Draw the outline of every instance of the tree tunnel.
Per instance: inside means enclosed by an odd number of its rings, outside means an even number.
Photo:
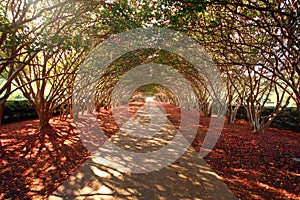
[[[115,60],[107,69],[100,78],[96,89],[94,98],[95,106],[95,110],[98,111],[102,108],[108,109],[120,105],[135,101],[145,101],[146,97],[153,97],[157,101],[168,103],[188,109],[199,108],[205,115],[209,115],[212,98],[211,98],[205,82],[203,78],[195,68],[183,58],[173,53],[164,50],[150,49],[140,49],[128,53]],[[130,98],[123,102],[118,102],[119,99],[127,93],[126,88],[120,88],[117,94],[113,94],[115,88],[124,75],[136,67],[141,65],[155,63],[162,64],[164,66],[168,66],[182,76],[190,85],[193,91],[188,91],[181,85],[179,80],[172,83],[172,87],[184,97],[184,98],[180,105],[177,95],[171,89],[164,85],[155,83],[151,83],[145,84],[136,89],[130,96]],[[148,75],[151,76],[157,76],[153,70],[150,66],[149,68]],[[139,76],[140,71],[136,70],[134,75],[143,79],[143,75]],[[169,79],[168,74],[164,78]],[[136,80],[130,80],[134,82]]]

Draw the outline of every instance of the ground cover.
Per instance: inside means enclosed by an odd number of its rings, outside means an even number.
[[[263,134],[254,134],[250,129],[248,122],[241,120],[236,120],[234,125],[225,125],[221,135],[215,147],[204,159],[211,167],[224,181],[237,197],[244,199],[300,199],[300,190],[298,186],[300,163],[292,159],[300,156],[300,138],[299,133],[271,128]],[[31,120],[3,125],[0,130],[1,148],[0,177],[0,199],[40,199],[45,197],[53,191],[88,158],[89,154],[82,144],[71,120],[61,122],[57,116],[50,121],[51,126],[41,131],[38,128],[38,120]],[[100,125],[108,137],[119,130],[111,111],[102,109],[98,116],[101,120]],[[208,127],[209,119],[201,116],[198,133],[192,144],[199,151]],[[169,118],[177,127],[180,123],[180,114],[179,109],[165,104],[160,104],[165,110]],[[129,108],[132,116],[141,104]],[[125,117],[122,121],[127,121]]]

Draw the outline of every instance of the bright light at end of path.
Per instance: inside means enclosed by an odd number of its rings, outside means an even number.
[[[146,99],[146,102],[150,102],[154,101],[154,98],[152,97],[146,97],[145,101]]]

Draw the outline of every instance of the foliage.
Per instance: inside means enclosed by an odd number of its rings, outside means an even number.
[[[297,109],[293,107],[288,107],[281,111],[275,118],[271,124],[270,127],[274,127],[276,128],[290,130],[298,132],[300,132],[300,115]],[[240,119],[248,120],[247,113],[246,109],[242,106],[240,107],[239,108],[236,116],[239,120]],[[262,111],[261,118],[270,114],[277,108],[273,107],[265,107]]]
[[[2,122],[5,123],[21,121],[30,119],[34,119],[38,118],[37,114],[35,111],[34,107],[31,105],[30,105],[29,101],[25,100],[15,101],[7,100],[9,101],[6,101],[4,110]]]
[[[30,103],[28,100],[7,100],[5,104],[2,121],[3,124],[22,121],[30,119],[38,119],[38,116],[35,109],[34,108]],[[57,108],[53,113],[54,116],[59,114],[59,110]]]
[[[67,89],[71,95],[72,80],[66,81],[66,77],[76,73],[77,67],[93,47],[113,34],[135,28],[156,26],[169,28],[182,31],[204,46],[218,66],[227,85],[228,104],[235,102],[246,107],[249,121],[254,131],[263,132],[270,124],[276,115],[287,106],[286,102],[290,99],[294,100],[300,110],[299,98],[299,28],[299,2],[293,0],[289,1],[242,1],[208,0],[194,1],[161,0],[153,1],[129,1],[125,0],[111,1],[87,1],[77,0],[73,1],[41,0],[34,1],[6,0],[0,4],[0,23],[1,27],[0,44],[0,74],[5,80],[0,89],[0,118],[6,98],[12,93],[11,86],[16,81],[18,87],[35,107],[44,126],[51,115],[45,111],[46,107],[53,109],[66,100],[70,98],[70,95],[64,96]],[[173,66],[191,82],[198,97],[199,103],[205,113],[209,115],[212,102],[205,83],[196,73],[191,70],[192,66],[173,58],[169,60],[168,54],[160,53],[159,59],[154,60]],[[111,100],[110,94],[119,76],[130,68],[123,71],[116,67],[111,67],[99,84],[99,90],[105,88],[109,91],[105,95],[97,91],[96,99],[102,104],[108,104]],[[275,91],[277,108],[269,115],[260,120],[265,101],[272,91]],[[140,54],[144,52],[149,56],[149,52],[139,51],[124,59],[123,62],[137,62],[148,56]],[[46,85],[55,91],[50,96],[46,97],[45,90]],[[230,121],[234,120],[236,110],[231,110]],[[62,65],[68,69],[61,72]],[[70,55],[70,60],[65,59]]]
[[[229,85],[230,93],[228,100],[237,102],[244,105],[247,110],[248,119],[254,131],[263,133],[270,124],[276,115],[287,106],[288,100],[293,99],[298,106],[299,96],[299,71],[299,44],[296,38],[299,37],[299,19],[299,2],[295,1],[228,1],[219,0],[221,1],[206,1],[206,12],[194,17],[195,25],[190,27],[189,31],[197,34],[197,40],[206,47],[207,51],[211,54],[214,60],[224,74],[225,80]],[[277,109],[273,109],[273,113],[261,120],[261,114],[266,100],[271,93],[275,91]],[[231,111],[233,115],[236,113]]]
[[[142,64],[152,63],[161,64],[169,66],[174,70],[181,74],[186,80],[190,81],[193,90],[194,88],[195,96],[191,95],[187,95],[189,91],[184,90],[179,83],[174,82],[173,87],[177,89],[176,91],[181,93],[182,99],[182,103],[184,101],[186,105],[180,105],[185,106],[195,105],[195,107],[200,107],[204,105],[209,97],[209,93],[205,86],[204,79],[194,67],[183,58],[173,53],[164,50],[146,49],[138,49],[138,50],[126,53],[117,59],[111,64],[100,78],[99,81],[96,93],[96,97],[95,99],[97,110],[101,107],[110,107],[112,102],[111,95],[115,86],[123,75],[130,70],[135,67]],[[170,91],[165,89],[160,90],[153,90],[152,93],[155,97],[157,95],[159,99],[168,101],[173,102],[178,105],[178,101]],[[123,95],[128,91],[119,91],[119,93],[114,95],[116,99],[123,99],[119,97]],[[149,90],[153,89],[151,84],[143,86]],[[141,78],[145,74],[139,74],[139,72],[136,72],[136,76]],[[149,69],[149,74],[151,74],[151,69]],[[169,78],[167,75],[165,78]],[[131,81],[135,81],[133,78]],[[164,95],[160,93],[166,93]],[[138,91],[140,88],[136,90]]]

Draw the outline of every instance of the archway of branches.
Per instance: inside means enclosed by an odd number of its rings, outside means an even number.
[[[157,101],[173,104],[175,106],[180,106],[187,109],[200,108],[206,115],[210,114],[211,97],[205,82],[202,76],[195,67],[179,56],[163,50],[149,49],[141,49],[126,54],[117,59],[109,66],[104,74],[99,79],[99,83],[95,95],[95,110],[98,111],[103,107],[107,109],[116,106],[115,104],[120,105],[135,101],[141,101],[145,102],[147,97],[152,97]],[[187,90],[189,88],[182,88],[182,85],[174,83],[173,87],[176,89],[176,92],[180,91],[181,93],[179,96],[184,97],[179,103],[178,95],[174,93],[171,88],[168,88],[167,86],[155,83],[150,83],[139,86],[131,96],[130,100],[119,102],[117,101],[128,92],[126,88],[122,89],[119,89],[117,93],[114,91],[118,83],[124,75],[134,68],[147,63],[155,63],[170,67],[185,78],[191,86],[193,90],[192,92]],[[135,74],[142,79],[145,74]],[[154,72],[149,68],[149,75]],[[168,75],[166,75],[165,79],[168,79]],[[136,80],[132,80],[133,83]]]

